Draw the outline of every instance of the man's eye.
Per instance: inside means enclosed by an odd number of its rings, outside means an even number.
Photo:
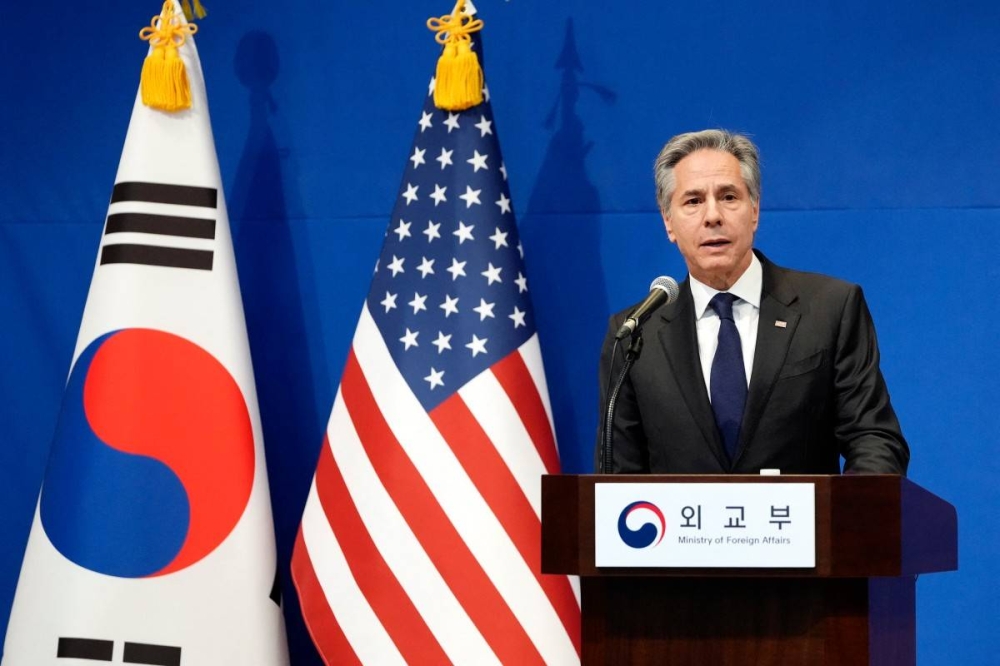
[[[686,205],[694,205],[700,203],[700,199],[696,198],[690,198],[684,201],[685,206]]]

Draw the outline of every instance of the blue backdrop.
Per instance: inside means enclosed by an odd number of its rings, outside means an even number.
[[[1000,233],[1000,120],[1000,7],[994,0],[797,2],[605,3],[594,0],[479,0],[487,52],[486,72],[522,235],[565,471],[589,471],[596,412],[596,358],[608,314],[642,297],[652,276],[686,272],[655,211],[650,165],[663,141],[678,132],[716,125],[751,133],[762,150],[764,179],[759,247],[778,263],[832,274],[864,285],[879,332],[885,375],[912,451],[910,478],[957,505],[960,521],[960,572],[924,577],[917,586],[920,664],[991,663],[1000,607],[996,575],[1000,410],[1000,354],[996,350]],[[211,0],[198,39],[233,229],[263,420],[279,549],[288,592],[287,562],[336,386],[396,193],[438,50],[423,21],[451,10],[447,1],[233,3]],[[4,630],[146,47],[135,34],[159,8],[156,0],[113,1],[82,6],[43,1],[6,4],[0,54],[0,310],[3,314],[0,387],[0,634]],[[294,664],[318,664],[290,598],[287,611]]]

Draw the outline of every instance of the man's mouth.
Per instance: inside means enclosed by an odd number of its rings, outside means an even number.
[[[727,239],[721,238],[704,241],[702,244],[703,247],[713,247],[711,248],[721,247],[730,244],[730,241]]]

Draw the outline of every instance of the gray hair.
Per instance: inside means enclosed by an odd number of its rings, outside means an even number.
[[[661,213],[665,216],[669,214],[671,201],[675,187],[674,167],[685,157],[701,149],[715,150],[729,153],[738,159],[743,179],[753,203],[757,204],[760,199],[761,178],[758,149],[746,136],[719,129],[711,129],[680,134],[670,139],[659,153],[654,165],[654,176],[657,200]]]

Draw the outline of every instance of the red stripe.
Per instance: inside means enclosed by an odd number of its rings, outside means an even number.
[[[567,576],[542,575],[540,568],[541,524],[528,499],[493,444],[460,395],[456,393],[431,412],[432,419],[473,482],[507,532],[552,605],[579,654],[581,623],[580,610]]]
[[[304,621],[311,637],[326,665],[338,664],[362,664],[347,640],[329,606],[323,590],[317,578],[300,527],[294,547],[291,564],[292,580],[298,594]]]
[[[560,464],[552,428],[539,392],[519,351],[515,351],[490,368],[507,394],[525,427],[543,463],[547,473],[557,475],[560,471]]]
[[[458,532],[409,458],[381,413],[352,349],[347,361],[341,385],[342,394],[364,447],[379,477],[414,534],[465,611],[503,664],[543,664],[541,656]]]
[[[377,548],[360,516],[326,440],[321,452],[316,474],[316,486],[324,512],[340,545],[352,574],[367,601],[407,663],[451,663],[448,658]]]

